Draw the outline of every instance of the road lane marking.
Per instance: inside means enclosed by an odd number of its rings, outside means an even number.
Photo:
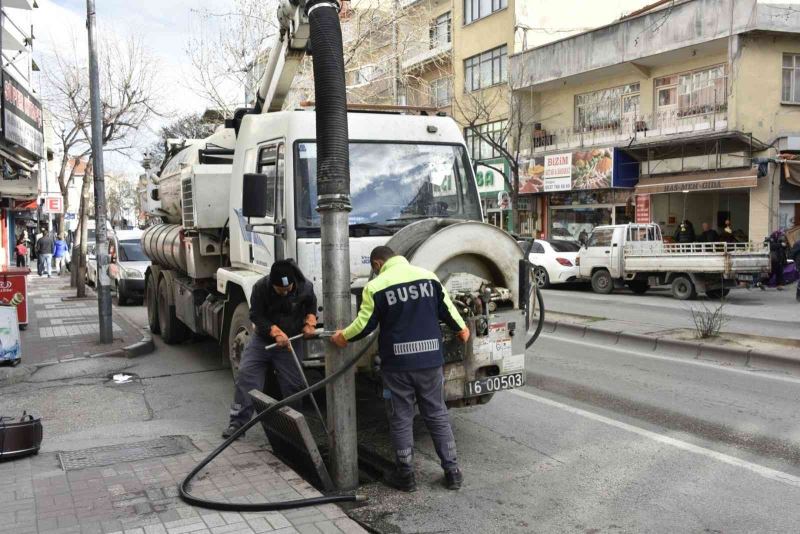
[[[509,393],[577,415],[648,438],[654,441],[738,467],[746,469],[762,477],[787,484],[796,487],[800,487],[800,477],[757,464],[703,447],[654,432],[556,401],[517,389],[508,390]]]
[[[624,348],[619,344],[611,345],[607,345],[566,337],[559,337],[558,335],[550,333],[542,333],[540,337],[549,341],[554,341],[572,343],[585,346],[594,349],[601,349],[642,357],[666,361],[682,363],[747,375],[747,376],[787,382],[796,384],[800,384],[800,378],[783,375],[771,374],[767,374],[770,370],[759,371],[758,368],[745,368],[726,366],[714,360],[702,360],[685,358],[673,356],[664,356],[656,354],[652,352],[641,352]],[[536,347],[534,344],[534,352]]]

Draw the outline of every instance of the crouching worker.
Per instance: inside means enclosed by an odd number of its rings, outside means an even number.
[[[269,274],[256,283],[252,292],[249,317],[253,325],[253,332],[242,356],[236,381],[234,401],[231,408],[229,425],[222,435],[226,439],[252,418],[253,406],[248,392],[254,389],[262,391],[265,384],[267,370],[270,366],[275,369],[281,394],[285,398],[303,389],[305,385],[289,348],[289,339],[302,333],[306,337],[314,336],[317,320],[316,313],[317,303],[311,282],[307,281],[298,267],[292,261],[281,260],[274,263]],[[293,343],[294,351],[302,358],[300,339]],[[268,351],[265,347],[273,344],[278,345]]]
[[[469,337],[469,331],[435,274],[427,270],[410,265],[404,257],[396,255],[389,247],[379,246],[372,251],[370,258],[372,269],[378,275],[363,289],[363,300],[357,318],[345,329],[335,333],[331,341],[339,347],[345,347],[349,341],[361,339],[380,326],[379,347],[385,397],[390,401],[389,423],[391,440],[396,456],[396,469],[388,477],[388,482],[396,488],[405,491],[414,491],[416,487],[413,457],[413,423],[415,401],[431,435],[444,472],[444,483],[447,488],[456,490],[461,487],[463,478],[457,462],[456,445],[444,399],[442,337],[439,320],[458,332],[458,336],[465,344]]]

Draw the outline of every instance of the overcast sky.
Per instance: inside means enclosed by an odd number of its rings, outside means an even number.
[[[139,36],[158,62],[158,71],[164,87],[169,88],[163,91],[164,108],[176,112],[202,112],[207,104],[187,88],[186,79],[190,74],[186,52],[190,37],[190,28],[197,28],[200,20],[196,12],[200,9],[211,9],[215,12],[229,11],[235,0],[96,0],[97,18],[100,31],[111,32],[125,38],[133,34]],[[86,17],[86,0],[36,0],[40,8],[34,10],[34,33],[36,37],[34,56],[41,65],[47,64],[46,54],[57,47],[69,46],[71,36],[77,36],[79,44],[84,48],[86,41],[85,23]],[[106,168],[110,171],[123,171],[135,174],[141,171],[136,154],[136,161],[116,156],[108,156]],[[142,131],[141,140],[152,134]],[[160,126],[157,122],[151,125],[154,129]]]

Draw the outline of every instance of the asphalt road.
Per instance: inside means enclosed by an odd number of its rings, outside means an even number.
[[[378,532],[428,533],[439,532],[576,532],[590,534],[605,532],[794,532],[800,520],[800,415],[796,409],[800,393],[800,380],[779,373],[744,370],[714,364],[634,354],[622,347],[604,348],[544,335],[527,356],[528,384],[518,391],[500,393],[486,406],[450,411],[466,480],[461,492],[449,492],[439,485],[441,473],[427,434],[419,423],[417,457],[419,492],[402,494],[374,481],[360,488],[372,499],[349,513]],[[59,436],[59,448],[82,448],[111,438],[216,432],[225,422],[232,386],[229,370],[219,368],[215,343],[203,340],[169,348],[158,341],[158,351],[139,359],[114,363],[141,378],[131,387],[87,388],[93,381],[85,376],[65,383],[56,376],[40,375],[40,384],[4,398],[16,407],[24,401],[62,403],[65,421],[53,422],[47,433]],[[146,317],[141,306],[115,309],[143,326]],[[80,400],[82,418],[77,418],[69,400]],[[252,432],[246,439],[263,440],[263,434]],[[69,367],[61,366],[61,378]]]
[[[626,290],[617,290],[609,295],[596,294],[582,285],[564,285],[543,291],[547,311],[581,315],[618,321],[625,321],[635,324],[632,328],[642,332],[680,328],[693,328],[691,310],[705,306],[712,310],[719,306],[719,301],[702,297],[693,301],[680,301],[673,298],[668,290],[654,289],[643,295],[636,295]],[[797,324],[800,319],[800,304],[795,299],[795,286],[791,285],[781,292],[771,289],[764,291],[733,288],[725,301],[724,312],[730,319],[723,331],[760,336],[800,340],[800,329]]]

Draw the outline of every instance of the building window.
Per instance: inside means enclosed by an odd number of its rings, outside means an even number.
[[[464,62],[465,78],[465,91],[473,91],[486,88],[498,84],[503,83],[507,81],[507,46],[505,45],[496,48],[466,59]]]
[[[507,0],[464,0],[464,10],[465,24],[469,24],[475,21],[490,15],[495,12],[507,7]]]
[[[507,120],[502,120],[481,125],[475,127],[479,133],[475,132],[472,127],[465,130],[465,140],[470,156],[473,161],[481,161],[500,157],[501,153],[493,144],[488,142],[485,138],[491,138],[504,145],[504,137]]]
[[[359,85],[369,83],[379,78],[385,74],[385,71],[379,65],[366,65],[359,68],[355,71],[355,83]]]
[[[640,96],[640,86],[638,82],[612,88],[576,95],[575,100],[575,127],[577,131],[583,131],[618,128],[622,122],[634,122],[639,114]]]
[[[685,73],[672,75],[660,78],[654,79],[655,93],[656,118],[659,123],[663,123],[671,118],[680,118],[716,112],[725,110],[727,106],[727,79],[725,65],[718,65]]]
[[[451,13],[448,12],[438,17],[437,17],[431,26],[430,31],[430,49],[434,49],[446,46],[451,42]]]
[[[431,84],[431,102],[434,107],[439,108],[447,106],[451,103],[452,95],[452,83],[451,79],[447,77],[443,77],[435,80]]]
[[[782,85],[782,93],[781,102],[800,103],[800,55],[796,54],[783,54]]]

